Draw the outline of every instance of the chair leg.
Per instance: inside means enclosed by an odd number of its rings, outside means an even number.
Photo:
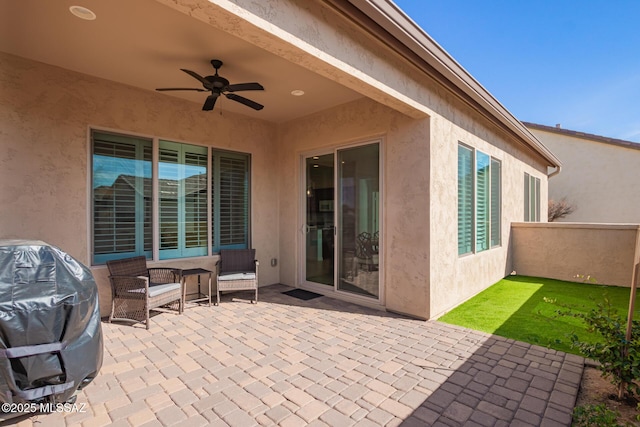
[[[220,292],[218,288],[217,290],[216,301],[215,305],[218,306],[220,302]]]
[[[258,289],[256,286],[255,295],[255,302],[257,305],[258,299]]]
[[[113,299],[112,300],[112,309],[109,318],[108,323],[112,323],[112,320],[114,316],[115,308],[115,303]]]
[[[145,304],[146,322],[146,329],[149,330],[150,324],[150,313],[148,301],[146,301]]]

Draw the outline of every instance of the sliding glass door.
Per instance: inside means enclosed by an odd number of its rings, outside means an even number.
[[[340,237],[339,242],[339,280],[337,284],[337,290],[374,298],[379,298],[379,263],[380,233],[379,208],[380,196],[379,161],[379,143],[338,150],[338,185]]]
[[[305,255],[305,281],[325,285],[333,287],[335,275],[334,260],[335,225],[334,220],[334,195],[335,191],[334,182],[334,153],[317,156],[312,156],[305,159],[306,180],[305,205],[305,222],[304,231],[306,235]]]
[[[380,270],[380,147],[378,142],[335,150],[333,153],[304,157],[305,179],[304,185],[305,191],[303,205],[305,209],[303,231],[304,236],[303,283],[316,290],[322,290],[379,300],[380,296],[379,274]]]

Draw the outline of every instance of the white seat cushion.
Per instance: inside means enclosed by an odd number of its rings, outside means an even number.
[[[255,280],[256,278],[256,274],[254,273],[229,273],[231,274],[226,274],[219,276],[218,275],[218,280],[221,281],[245,280]]]
[[[149,297],[154,297],[162,294],[168,292],[181,289],[181,283],[170,283],[168,284],[164,284],[154,285],[149,287]]]

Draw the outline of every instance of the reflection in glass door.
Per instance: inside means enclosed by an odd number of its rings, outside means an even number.
[[[310,157],[305,159],[306,181],[306,203],[305,232],[306,236],[305,259],[305,278],[307,282],[317,283],[334,287],[334,247],[335,235],[334,212],[334,153]]]
[[[304,228],[303,283],[315,290],[341,293],[361,298],[380,299],[380,285],[379,281],[380,263],[380,167],[379,142],[336,150],[335,153],[304,157],[305,180],[304,185]]]
[[[338,256],[339,268],[337,290],[378,299],[380,294],[379,287],[379,268],[380,226],[379,207],[380,199],[379,145],[376,143],[342,150],[338,150],[338,224],[339,245]]]

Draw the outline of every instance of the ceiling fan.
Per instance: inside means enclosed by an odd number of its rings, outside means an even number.
[[[218,70],[223,64],[221,60],[213,59],[211,63],[215,70],[215,75],[203,77],[193,71],[186,69],[180,69],[202,83],[203,88],[157,88],[156,91],[177,91],[184,90],[204,92],[212,92],[206,99],[202,109],[204,111],[209,111],[213,109],[218,98],[223,95],[227,98],[245,105],[256,110],[262,110],[264,106],[256,102],[236,94],[233,92],[257,90],[264,90],[263,86],[256,82],[234,84],[230,84],[228,80],[218,75]]]

